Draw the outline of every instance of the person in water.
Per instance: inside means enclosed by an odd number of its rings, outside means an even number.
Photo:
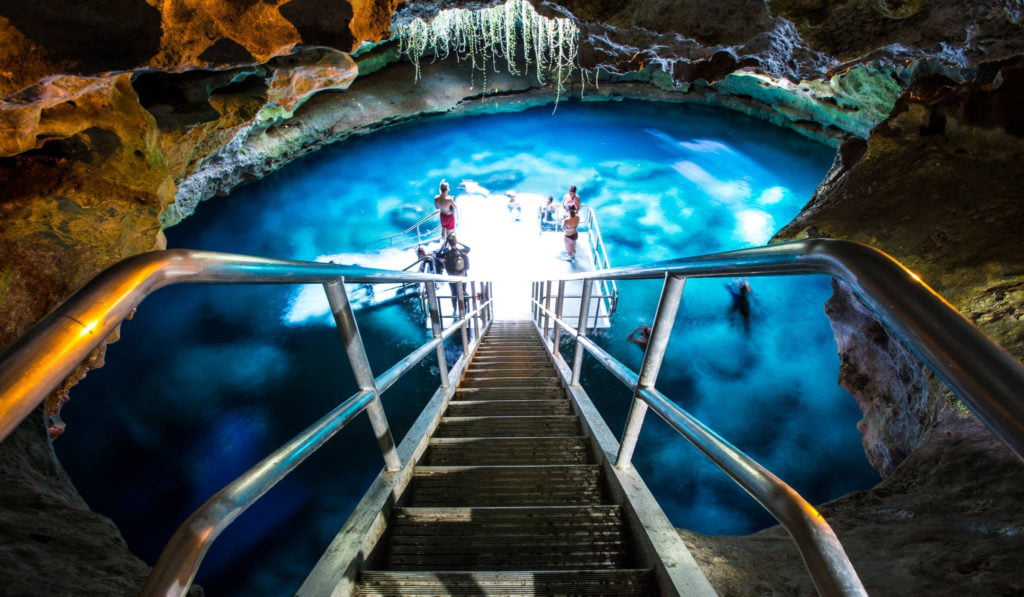
[[[563,220],[562,227],[564,235],[565,251],[569,261],[574,261],[576,253],[576,242],[578,238],[578,227],[580,223],[580,219],[577,213],[577,208],[571,205],[568,210],[569,215]]]
[[[642,325],[633,330],[627,338],[628,341],[637,344],[641,349],[645,351],[649,343],[652,332],[652,327],[648,325]]]
[[[556,213],[557,209],[553,202],[553,196],[548,196],[544,205],[541,206],[539,215],[540,227],[541,232],[548,230],[557,230]]]
[[[732,304],[729,312],[738,315],[746,332],[750,331],[750,316],[751,312],[749,296],[752,292],[747,278],[738,278],[729,283],[726,287],[730,294],[732,299]]]
[[[570,207],[574,207],[578,212],[581,208],[581,201],[579,196],[577,193],[577,189],[576,185],[570,185],[567,193],[563,196],[562,205],[563,213],[568,213]]]
[[[439,210],[441,227],[441,240],[443,244],[448,237],[454,233],[456,222],[456,205],[453,197],[448,195],[449,189],[449,184],[443,179],[439,186],[439,193],[435,196],[434,201],[435,207]]]

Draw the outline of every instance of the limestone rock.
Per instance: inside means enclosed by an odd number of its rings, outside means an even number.
[[[1019,359],[1024,352],[1024,274],[1016,240],[1024,223],[1024,210],[1019,199],[1024,193],[1024,137],[1019,111],[1010,107],[1024,100],[1020,66],[1010,65],[982,70],[982,80],[961,85],[936,76],[916,84],[901,98],[892,116],[876,128],[866,143],[849,143],[840,152],[835,165],[806,208],[778,237],[824,236],[861,241],[880,248],[900,260]],[[829,303],[841,355],[843,385],[856,396],[866,415],[862,428],[871,461],[882,474],[890,474],[919,444],[923,435],[938,419],[947,406],[928,389],[927,379],[915,370],[905,348],[842,291]]]
[[[973,418],[953,412],[928,433],[918,448],[895,470],[892,476],[871,490],[853,493],[818,508],[837,534],[870,595],[878,597],[913,595],[1015,595],[1024,591],[1024,581],[1018,571],[1024,568],[1024,520],[1019,506],[1024,479],[1024,465]],[[816,593],[792,540],[781,527],[774,527],[745,537],[707,536],[683,530],[680,534],[716,590],[723,595],[760,597],[765,595],[813,597]]]
[[[108,519],[91,511],[74,489],[55,457],[47,439],[41,409],[37,409],[25,422],[0,444],[0,460],[3,464],[3,489],[0,493],[0,531],[4,537],[0,544],[0,564],[3,570],[3,594],[13,597],[35,597],[41,595],[103,595],[128,597],[136,595],[149,572],[148,566],[129,552],[120,534]]]
[[[5,97],[54,74],[92,75],[143,68],[179,72],[207,67],[227,67],[268,62],[271,58],[292,53],[298,46],[327,46],[347,53],[364,41],[378,41],[388,35],[389,17],[399,0],[275,0],[267,2],[224,0],[93,0],[71,3],[58,0],[41,0],[30,2],[9,2],[0,7],[0,97]]]

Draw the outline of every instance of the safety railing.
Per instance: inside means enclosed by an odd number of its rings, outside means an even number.
[[[459,331],[464,360],[473,353],[493,319],[492,302],[464,296],[461,283],[457,285],[460,318],[448,327],[442,327],[434,282],[463,282],[466,278],[386,271],[353,266],[269,259],[198,251],[171,250],[148,253],[128,259],[106,270],[40,322],[0,357],[0,441],[8,435],[44,398],[150,294],[162,287],[179,283],[208,284],[323,284],[359,391],[208,500],[182,524],[165,547],[141,594],[146,595],[185,595],[207,550],[224,528],[358,415],[366,411],[383,454],[386,471],[399,471],[402,467],[379,396],[432,352],[436,352],[441,388],[451,386],[443,342]],[[431,338],[377,377],[372,373],[345,284],[424,283],[431,320]],[[486,290],[482,295],[491,296],[490,282],[472,281]]]
[[[421,245],[440,229],[440,223],[433,227],[427,227],[425,222],[438,215],[439,211],[435,210],[407,228],[402,231],[382,238],[374,243],[374,247],[382,247],[395,248],[397,243],[398,248],[408,248]]]
[[[605,247],[596,212],[591,209],[585,207],[588,213],[587,223],[589,230],[587,236],[594,262],[595,270],[609,269],[612,267]],[[600,294],[605,304],[608,318],[616,311],[618,299],[618,288],[615,279],[609,280],[600,280]]]
[[[655,386],[687,278],[822,273],[841,279],[918,355],[1019,458],[1024,458],[1024,366],[960,314],[912,272],[887,255],[868,246],[847,241],[816,239],[639,266],[584,273],[558,280],[554,309],[550,308],[552,281],[534,283],[533,320],[555,358],[565,364],[558,350],[562,331],[574,335],[576,342],[569,383],[579,386],[584,351],[592,356],[633,391],[634,396],[616,460],[616,467],[629,468],[647,409],[651,409],[715,463],[777,519],[792,536],[820,595],[866,595],[864,588],[837,537],[818,512],[794,490],[663,395]],[[594,281],[646,279],[664,278],[664,285],[639,375],[588,338],[585,324],[576,330],[562,318],[566,280],[584,280],[579,322],[586,321]]]

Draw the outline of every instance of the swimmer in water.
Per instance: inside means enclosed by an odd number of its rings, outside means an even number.
[[[642,325],[633,330],[627,338],[628,341],[636,344],[641,347],[642,350],[646,350],[649,343],[652,332],[652,327],[648,325]]]
[[[745,331],[749,333],[750,329],[750,315],[751,313],[749,296],[752,292],[749,283],[746,278],[738,278],[729,283],[726,287],[732,298],[732,305],[729,312],[738,314],[741,319]]]

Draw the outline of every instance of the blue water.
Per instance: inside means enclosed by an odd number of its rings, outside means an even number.
[[[428,120],[331,146],[237,192],[202,205],[195,216],[166,232],[170,246],[302,259],[360,252],[368,243],[398,231],[431,211],[437,181],[471,179],[498,193],[507,189],[560,196],[568,184],[577,184],[584,203],[598,212],[613,265],[624,265],[762,244],[800,210],[830,165],[834,151],[790,132],[728,112],[693,106],[625,102],[610,104],[566,104],[514,114]],[[58,454],[90,505],[119,523],[130,546],[151,564],[177,525],[209,496],[355,391],[339,336],[324,317],[296,317],[297,287],[194,287],[166,288],[147,300],[108,352],[107,367],[89,374],[63,411],[70,430],[55,444]],[[733,310],[726,280],[689,280],[658,388],[817,503],[878,482],[864,457],[855,425],[860,416],[853,400],[836,385],[839,358],[822,307],[831,292],[827,277],[753,278],[749,322]],[[383,464],[365,416],[360,418],[232,525],[214,545],[197,578],[210,595],[288,594],[296,589]],[[774,523],[751,499],[653,415],[640,438],[635,462],[675,525],[711,533],[744,534]],[[374,372],[378,374],[425,339],[415,305],[399,304],[358,314]],[[649,281],[622,284],[619,312],[598,340],[621,360],[637,368],[642,352],[624,339],[635,326],[651,321],[661,284]],[[436,368],[429,358],[383,397],[396,438],[402,437],[436,386]],[[616,433],[620,433],[631,395],[588,359],[583,382]]]

